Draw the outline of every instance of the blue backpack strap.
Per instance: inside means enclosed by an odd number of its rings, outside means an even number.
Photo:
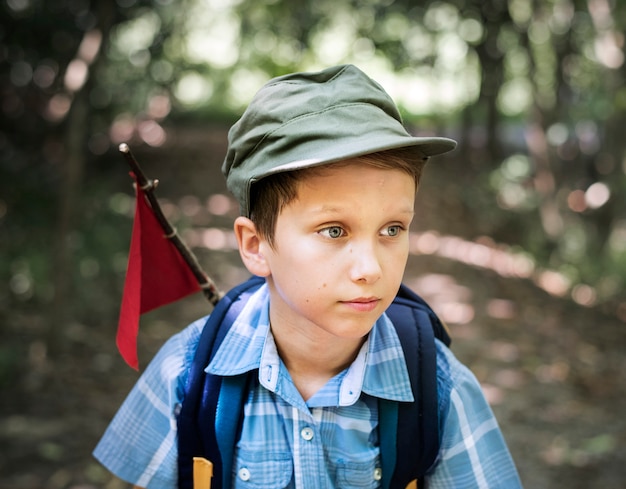
[[[382,400],[379,403],[379,428],[384,488],[404,487],[411,481],[416,479],[421,480],[435,461],[439,450],[440,441],[439,433],[436,353],[435,336],[449,346],[451,340],[445,328],[430,307],[418,296],[407,287],[402,285],[396,298],[386,312],[394,325],[403,349],[415,401],[411,403],[395,403]]]
[[[222,342],[228,331],[250,296],[264,283],[264,278],[254,277],[232,289],[217,305],[209,317],[202,332],[186,384],[184,401],[177,420],[178,430],[178,474],[179,488],[193,489],[193,457],[200,456],[212,461],[214,474],[212,482],[213,489],[230,487],[230,471],[222,468],[232,466],[232,459],[249,375],[244,375],[228,378],[206,374],[205,369]],[[221,433],[218,438],[216,432]]]
[[[397,446],[398,410],[398,402],[385,399],[379,399],[378,403],[379,413],[379,428],[380,450],[382,474],[382,489],[391,489],[391,482],[397,463],[397,454],[396,450]]]

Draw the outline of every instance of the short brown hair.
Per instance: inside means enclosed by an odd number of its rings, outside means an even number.
[[[253,184],[250,193],[250,218],[254,223],[260,235],[267,240],[272,247],[277,218],[283,208],[297,198],[298,183],[305,178],[331,165],[340,165],[346,162],[339,162],[317,167],[311,167],[292,171],[277,173],[264,178]],[[365,155],[353,158],[361,163],[384,169],[398,169],[405,172],[413,177],[417,188],[419,184],[423,168],[428,158],[422,156],[412,148],[400,148]]]

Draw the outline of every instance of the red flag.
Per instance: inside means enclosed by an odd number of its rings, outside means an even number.
[[[147,201],[144,193],[136,184],[136,207],[126,276],[117,333],[116,343],[123,358],[133,369],[138,369],[138,362],[136,341],[138,332],[140,315],[147,312],[201,290],[193,273],[170,240],[165,237],[163,230]]]

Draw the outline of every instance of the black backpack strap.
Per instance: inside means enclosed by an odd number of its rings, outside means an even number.
[[[418,296],[403,284],[396,298],[386,312],[394,325],[400,340],[407,366],[415,402],[411,403],[397,403],[381,400],[379,404],[379,428],[384,488],[405,487],[410,481],[422,478],[435,461],[439,450],[440,441],[439,437],[437,373],[435,336],[449,346],[450,339],[445,328],[429,306]]]
[[[250,296],[264,283],[264,278],[254,277],[232,289],[217,305],[209,317],[202,332],[186,384],[184,400],[177,422],[178,428],[178,472],[179,488],[193,489],[193,457],[201,456],[213,462],[213,473],[212,488],[218,489],[229,486],[229,470],[223,471],[223,467],[232,467],[232,458],[243,405],[248,376],[244,375],[228,378],[206,374],[205,369]],[[216,437],[216,425],[219,421],[220,437]]]

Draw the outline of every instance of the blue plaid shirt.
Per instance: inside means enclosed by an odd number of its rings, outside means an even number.
[[[218,375],[233,375],[259,368],[258,381],[251,390],[244,408],[245,413],[241,437],[237,445],[232,473],[233,488],[378,488],[381,475],[377,427],[378,421],[377,398],[411,402],[413,398],[401,345],[392,324],[384,315],[377,321],[353,364],[346,370],[332,379],[308,401],[304,401],[294,385],[277,352],[269,325],[269,296],[265,285],[249,301],[206,370]],[[180,409],[188,372],[206,318],[202,318],[170,339],[154,358],[121,407],[94,451],[95,457],[117,476],[141,487],[154,488],[175,488],[177,484],[177,459],[176,416]],[[450,402],[441,405],[442,443],[438,459],[427,478],[428,488],[521,488],[516,470],[496,421],[475,378],[442,343],[437,342],[438,389],[450,392]]]

